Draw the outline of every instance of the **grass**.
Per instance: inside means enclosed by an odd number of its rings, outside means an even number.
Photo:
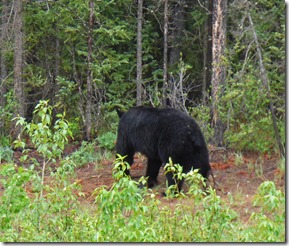
[[[115,181],[111,188],[99,187],[95,192],[96,197],[94,205],[84,206],[76,199],[81,193],[79,185],[71,181],[70,177],[75,174],[73,169],[68,169],[69,163],[64,161],[54,174],[49,184],[41,184],[39,175],[32,170],[20,168],[11,164],[5,164],[1,166],[0,172],[2,183],[5,189],[0,199],[1,210],[0,214],[1,224],[0,241],[5,242],[156,242],[285,242],[285,194],[278,190],[273,182],[269,181],[262,183],[256,191],[251,205],[255,207],[254,212],[250,212],[250,218],[246,223],[242,221],[240,214],[233,209],[238,205],[243,207],[245,198],[240,186],[236,194],[229,195],[230,202],[223,200],[212,187],[205,194],[199,186],[190,182],[190,194],[187,193],[172,199],[167,198],[167,202],[163,204],[157,195],[146,189],[140,190],[137,182],[130,179],[117,167],[126,165],[120,158],[114,164],[113,176]],[[43,195],[39,195],[40,189],[35,189],[32,193],[28,193],[27,186],[32,183],[42,185]],[[198,173],[192,173],[186,178],[199,180],[201,178]],[[14,209],[10,208],[11,201]]]
[[[235,157],[235,165],[238,166],[242,166],[244,164],[243,155],[241,152],[237,152],[239,153],[234,153]]]

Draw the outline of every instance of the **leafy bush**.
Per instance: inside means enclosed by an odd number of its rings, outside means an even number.
[[[236,212],[228,206],[212,188],[208,188],[205,195],[199,184],[200,178],[196,170],[184,175],[176,172],[181,171],[178,167],[174,169],[177,177],[186,177],[190,185],[189,192],[175,198],[173,203],[166,204],[159,199],[157,194],[146,188],[139,189],[140,184],[144,184],[144,178],[137,182],[133,180],[123,172],[130,166],[124,161],[124,157],[118,156],[114,164],[113,175],[115,181],[111,188],[103,186],[95,190],[95,203],[91,205],[79,204],[77,197],[83,194],[78,190],[79,185],[71,179],[75,174],[73,163],[69,162],[69,157],[63,160],[55,172],[50,174],[50,182],[46,183],[38,182],[41,178],[38,173],[31,169],[18,168],[11,164],[2,165],[0,169],[1,181],[5,189],[4,194],[0,197],[1,211],[1,225],[0,240],[4,242],[155,242],[271,242],[285,242],[285,196],[283,192],[277,190],[273,182],[264,182],[259,187],[253,201],[253,205],[258,207],[259,211],[253,213],[248,223],[244,223]],[[30,186],[33,190],[28,192]],[[42,196],[40,190],[44,190]]]
[[[143,193],[143,191],[138,188],[138,182],[134,181],[128,176],[124,174],[124,171],[129,168],[128,164],[124,162],[122,157],[119,157],[116,161],[114,166],[113,175],[117,182],[114,183],[111,189],[107,190],[102,187],[97,191],[96,202],[99,208],[98,225],[96,236],[97,241],[111,241],[115,242],[120,241],[146,241],[148,242],[154,239],[146,232],[147,223],[146,216],[150,207],[145,204]]]
[[[0,164],[4,161],[8,162],[12,162],[13,155],[13,151],[11,147],[10,146],[10,139],[7,137],[0,135]]]
[[[93,142],[82,141],[80,148],[69,156],[69,160],[72,161],[77,164],[77,167],[80,167],[90,162],[95,162],[101,158],[99,151],[96,150],[96,144],[97,143]]]
[[[104,148],[108,150],[113,150],[115,146],[116,138],[116,134],[111,132],[108,132],[101,134],[97,139],[99,143],[99,146]]]
[[[190,108],[189,111],[193,118],[196,120],[200,127],[203,133],[206,140],[209,140],[213,135],[213,130],[210,124],[211,119],[211,110],[209,106],[208,106],[198,105],[200,106]]]
[[[1,196],[0,205],[1,209],[0,214],[0,225],[2,229],[10,229],[14,223],[13,223],[20,211],[29,205],[30,201],[29,197],[28,197],[24,187],[31,177],[31,172],[27,171],[21,167],[17,168],[15,164],[2,164],[0,170],[0,177],[2,177],[1,182],[4,188],[4,192]]]
[[[69,127],[70,125],[68,121],[64,119],[65,114],[57,114],[58,119],[52,127],[52,106],[48,105],[48,101],[40,101],[36,107],[33,113],[36,120],[30,123],[26,122],[24,118],[20,117],[16,118],[17,120],[17,125],[20,124],[23,128],[25,132],[29,135],[30,139],[37,149],[38,152],[44,156],[45,160],[49,161],[56,157],[60,157],[65,145],[68,141],[68,136],[73,137]],[[14,142],[16,147],[25,147],[25,143],[21,141],[17,140]]]
[[[169,158],[169,163],[166,164],[164,168],[166,174],[170,172],[173,174],[173,179],[175,183],[175,184],[179,181],[184,180],[189,184],[189,189],[186,195],[183,191],[184,190],[178,190],[178,186],[177,185],[172,185],[168,187],[166,194],[169,197],[180,197],[178,196],[185,197],[188,195],[193,196],[195,200],[198,199],[202,199],[205,194],[203,188],[206,186],[204,177],[200,174],[198,173],[198,169],[191,170],[191,171],[187,173],[183,173],[183,167],[178,164],[173,163],[171,158]]]
[[[264,181],[259,187],[255,196],[253,200],[253,206],[258,207],[259,212],[253,212],[250,218],[249,225],[241,235],[240,241],[269,242],[284,242],[285,238],[285,197],[284,193],[279,190],[277,190],[275,184],[271,181]]]
[[[65,145],[68,141],[68,136],[72,137],[72,133],[69,128],[70,125],[68,121],[64,119],[65,114],[57,114],[58,119],[52,127],[52,106],[48,105],[48,101],[40,101],[33,112],[35,120],[29,123],[22,117],[17,117],[17,125],[19,124],[23,127],[23,131],[28,134],[32,142],[35,146],[38,153],[42,155],[43,159],[42,165],[41,192],[41,196],[42,196],[45,171],[47,165],[51,162],[56,162],[55,158],[60,158]],[[20,147],[24,149],[24,153],[27,153],[27,149],[25,150],[26,143],[18,139],[14,141],[15,147]],[[22,160],[28,159],[28,155],[23,155]],[[40,121],[37,123],[36,121]]]
[[[0,146],[0,164],[4,162],[2,161],[11,162],[12,162],[13,153],[13,149],[12,151],[11,147],[5,146]]]
[[[72,173],[68,171],[70,167],[64,165],[58,168],[55,173],[51,173],[52,180],[49,184],[41,183],[41,177],[37,172],[31,169],[25,169],[21,167],[17,168],[11,164],[6,164],[1,167],[0,175],[4,177],[1,181],[5,189],[4,193],[0,200],[1,208],[1,228],[6,229],[0,236],[0,240],[5,242],[22,241],[65,241],[66,236],[63,232],[67,231],[73,222],[73,217],[77,216],[76,211],[78,204],[75,192],[78,187],[77,183],[71,183],[68,178]]]

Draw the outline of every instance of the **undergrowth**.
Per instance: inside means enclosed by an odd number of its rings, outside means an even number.
[[[165,205],[151,190],[144,188],[140,189],[139,186],[144,180],[136,182],[126,175],[120,165],[127,165],[120,156],[115,162],[115,166],[113,174],[115,181],[111,188],[101,186],[95,190],[95,202],[92,209],[85,209],[78,199],[82,194],[77,183],[70,181],[74,171],[64,162],[53,175],[49,184],[45,184],[40,188],[39,175],[35,170],[18,167],[13,164],[3,164],[0,169],[1,181],[4,191],[0,199],[1,213],[0,221],[1,227],[0,238],[1,242],[285,242],[285,198],[284,193],[277,189],[272,181],[267,181],[261,184],[254,197],[252,206],[256,206],[258,210],[253,213],[246,224],[240,219],[240,215],[222,200],[211,187],[204,191],[195,185],[188,193],[184,193],[176,198],[166,198],[175,200],[174,205]],[[198,172],[191,172],[188,179],[200,179]],[[43,196],[39,194],[43,189]]]
[[[76,156],[68,156],[63,159],[60,154],[64,145],[66,144],[69,125],[60,114],[60,120],[57,127],[51,125],[39,124],[42,128],[40,132],[34,123],[27,123],[21,118],[21,122],[33,137],[34,143],[43,155],[42,172],[37,171],[32,164],[29,168],[18,166],[13,163],[2,163],[0,167],[0,180],[2,188],[0,200],[0,241],[5,242],[285,242],[285,194],[276,188],[274,182],[270,181],[263,182],[256,191],[252,205],[257,208],[246,224],[242,221],[239,214],[220,198],[212,187],[203,190],[204,180],[195,169],[187,174],[182,174],[180,166],[171,162],[167,165],[173,173],[176,180],[184,178],[190,186],[188,192],[174,191],[174,197],[167,196],[167,200],[175,199],[173,203],[163,203],[158,195],[145,187],[146,180],[142,177],[137,183],[124,173],[129,166],[120,155],[114,162],[113,176],[115,181],[112,187],[100,186],[95,191],[95,201],[92,207],[87,207],[80,203],[78,198],[83,195],[79,184],[75,182]],[[46,170],[46,164],[54,160],[54,156],[59,156],[61,161],[56,170]],[[39,112],[48,112],[43,103],[37,110],[47,123],[48,117]],[[25,148],[25,144],[18,140],[17,144]],[[58,130],[53,134],[47,134],[52,129]],[[46,141],[42,142],[41,134],[46,137]],[[44,175],[45,171],[50,171],[50,176]],[[50,136],[54,136],[54,141],[49,140]]]

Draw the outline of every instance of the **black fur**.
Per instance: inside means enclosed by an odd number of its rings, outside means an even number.
[[[191,168],[197,169],[198,168],[203,177],[207,178],[210,173],[211,169],[209,162],[209,155],[205,140],[199,127],[193,119],[183,112],[172,108],[135,107],[124,113],[119,113],[120,119],[118,130],[118,134],[116,146],[116,152],[123,156],[127,155],[126,160],[131,166],[133,163],[133,156],[135,152],[140,152],[148,157],[148,163],[146,175],[148,177],[148,186],[151,187],[157,183],[157,177],[162,164],[168,163],[171,156],[173,163],[182,165],[184,173],[190,172]],[[175,184],[171,172],[166,175],[169,186]],[[179,181],[178,186],[180,191],[183,181]]]
[[[119,117],[120,119],[124,113],[124,112],[117,108],[116,109],[117,113]]]

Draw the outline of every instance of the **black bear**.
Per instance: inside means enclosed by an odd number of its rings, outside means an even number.
[[[131,165],[133,164],[133,157],[135,152],[139,152],[145,155],[148,159],[146,175],[148,178],[148,187],[153,187],[157,182],[157,178],[161,165],[169,162],[171,156],[173,163],[182,165],[184,173],[190,172],[191,168],[199,169],[199,172],[203,177],[208,178],[211,168],[209,162],[209,155],[205,140],[199,127],[195,121],[184,112],[171,108],[158,108],[138,106],[131,109],[124,113],[117,110],[120,118],[116,147],[116,153],[123,156],[127,156],[125,160]],[[168,186],[175,184],[172,173],[167,173],[166,176],[168,182]],[[179,181],[177,185],[180,192],[183,181]]]

